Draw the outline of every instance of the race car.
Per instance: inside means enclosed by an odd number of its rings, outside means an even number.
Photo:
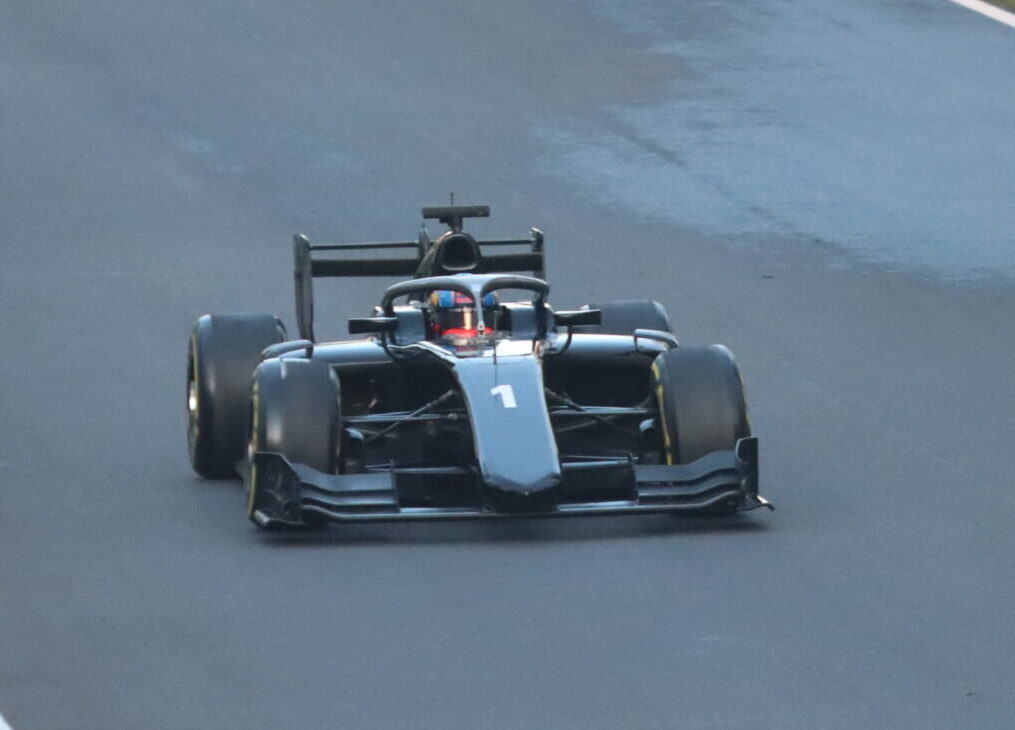
[[[639,512],[736,512],[770,505],[758,492],[758,441],[751,433],[740,372],[731,352],[723,346],[680,347],[663,306],[652,300],[626,300],[556,312],[548,302],[543,234],[533,227],[527,239],[480,241],[462,229],[465,219],[489,216],[487,205],[423,208],[423,220],[439,220],[448,229],[433,241],[424,226],[416,242],[314,245],[303,235],[294,236],[296,316],[300,339],[288,339],[282,321],[271,315],[204,315],[197,320],[189,341],[187,377],[188,445],[193,469],[204,478],[242,477],[247,488],[247,514],[260,527],[321,525],[333,521],[554,516]],[[350,341],[318,342],[314,335],[313,279],[345,276],[409,276],[385,289],[371,317],[349,319]],[[372,258],[347,258],[350,251],[384,252]],[[413,248],[414,256],[393,259],[389,252]]]

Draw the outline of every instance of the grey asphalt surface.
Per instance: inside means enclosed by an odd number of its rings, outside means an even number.
[[[1015,397],[1013,160],[1015,31],[940,0],[831,2],[463,2],[113,2],[7,2],[0,13],[0,460],[0,712],[16,730],[115,728],[1007,728],[1015,725],[1015,542],[1010,458]],[[245,521],[240,487],[195,479],[185,459],[184,348],[191,321],[202,312],[278,312],[292,326],[289,235],[298,229],[320,240],[413,238],[421,205],[442,203],[452,189],[462,203],[490,203],[494,217],[472,229],[490,237],[545,230],[557,306],[642,294],[664,301],[684,343],[725,342],[739,357],[762,450],[764,491],[780,510],[719,521],[657,517],[476,524],[374,525],[331,529],[319,535],[265,535]],[[319,299],[337,337],[344,318],[368,311],[384,280],[335,283]]]

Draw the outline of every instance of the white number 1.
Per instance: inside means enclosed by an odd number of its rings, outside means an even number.
[[[491,394],[495,396],[500,396],[503,407],[508,408],[516,408],[517,404],[512,386],[509,384],[502,384],[491,389]]]

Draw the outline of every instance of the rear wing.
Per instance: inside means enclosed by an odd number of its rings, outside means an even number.
[[[528,239],[478,241],[461,231],[463,218],[489,216],[488,206],[449,206],[423,209],[423,218],[440,220],[451,228],[434,242],[423,227],[416,242],[394,242],[327,244],[312,244],[306,235],[294,235],[294,276],[296,316],[300,338],[315,341],[313,329],[314,318],[313,279],[350,276],[373,277],[387,276],[416,278],[458,273],[527,273],[545,280],[545,267],[542,232],[533,227]],[[350,251],[413,251],[404,257],[347,257]],[[511,252],[510,247],[523,247],[528,250]],[[510,252],[499,253],[506,247]]]

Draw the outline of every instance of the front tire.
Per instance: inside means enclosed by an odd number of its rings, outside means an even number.
[[[286,340],[285,329],[279,320],[269,315],[204,315],[195,322],[188,346],[187,384],[188,448],[192,468],[201,476],[210,479],[222,479],[235,476],[235,464],[243,455],[245,441],[251,377],[265,347]]]
[[[256,370],[251,396],[249,458],[258,451],[279,453],[292,463],[299,463],[328,474],[337,473],[340,462],[341,411],[338,380],[332,368],[324,362],[299,358],[279,358],[265,361]],[[248,515],[252,514],[258,486],[258,475],[251,459],[248,480]],[[325,520],[317,513],[304,513],[302,521],[309,526],[321,526]]]
[[[751,432],[740,372],[731,352],[721,344],[702,348],[675,348],[660,354],[652,364],[652,386],[659,410],[662,441],[662,462],[670,464],[687,464],[715,451],[734,449],[739,438],[749,437]]]

